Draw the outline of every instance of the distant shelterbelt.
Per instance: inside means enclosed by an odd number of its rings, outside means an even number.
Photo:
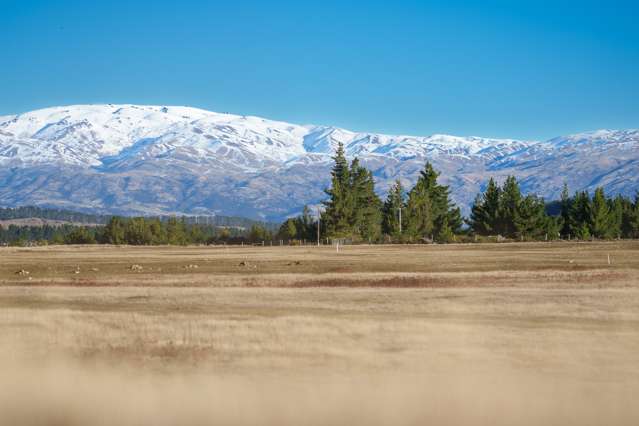
[[[0,221],[5,221],[9,222],[24,219],[44,219],[46,223],[64,222],[72,224],[93,225],[105,225],[114,215],[103,215],[83,213],[67,210],[63,210],[30,206],[20,206],[22,207],[6,208],[0,207]],[[209,225],[221,227],[232,227],[249,229],[252,225],[261,225],[269,229],[276,229],[280,224],[262,222],[241,217],[219,216],[190,215],[180,217],[186,224],[194,224]],[[160,220],[164,221],[168,220],[171,216],[157,216]]]

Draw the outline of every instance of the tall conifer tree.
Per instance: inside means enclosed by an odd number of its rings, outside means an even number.
[[[630,211],[628,216],[628,220],[629,236],[632,238],[639,238],[639,193],[638,191],[635,197],[635,201]]]
[[[331,187],[325,191],[330,198],[322,203],[325,205],[325,210],[322,216],[322,221],[325,225],[325,233],[332,237],[347,237],[350,233],[350,225],[349,221],[351,212],[350,185],[349,167],[345,155],[343,144],[340,142],[333,158],[334,164],[331,174]]]
[[[523,239],[531,238],[536,240],[546,233],[547,229],[546,223],[547,217],[545,211],[545,204],[543,200],[533,195],[526,195],[521,201],[517,209],[517,214],[514,221],[517,235]]]
[[[416,239],[434,237],[440,234],[442,230],[449,227],[452,232],[458,231],[451,226],[459,227],[462,219],[449,199],[449,187],[437,184],[439,173],[435,171],[431,164],[427,162],[418,179],[417,183],[409,193],[406,208],[407,234]],[[451,221],[456,222],[451,225]]]
[[[609,206],[602,187],[596,189],[592,199],[590,215],[590,229],[591,235],[597,238],[607,238],[611,236],[611,219],[612,219]]]
[[[583,191],[579,191],[575,193],[572,201],[570,211],[570,224],[571,234],[576,238],[584,240],[589,239],[591,234],[589,225],[591,212],[591,207],[590,198],[587,192]]]
[[[382,213],[383,218],[382,223],[382,230],[385,235],[389,235],[396,239],[401,238],[400,229],[404,227],[404,225],[400,226],[399,220],[400,218],[400,209],[404,209],[404,191],[400,181],[398,178],[395,183],[391,188],[387,196],[387,198],[383,206]],[[404,216],[401,222],[405,222]]]
[[[498,233],[499,217],[499,210],[501,195],[501,190],[498,186],[493,178],[491,177],[483,194],[477,196],[471,210],[471,215],[468,223],[473,233],[480,235],[489,235]]]
[[[571,233],[570,226],[570,219],[571,199],[569,193],[568,186],[565,182],[561,194],[561,211],[560,215],[562,223],[562,226],[560,232],[563,235],[567,235]]]
[[[517,228],[516,223],[519,219],[519,210],[521,199],[521,194],[518,182],[514,176],[508,176],[502,187],[500,204],[499,209],[499,213],[498,230],[501,235],[508,237],[515,237],[517,233]]]

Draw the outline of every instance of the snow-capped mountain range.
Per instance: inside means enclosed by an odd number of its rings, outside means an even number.
[[[338,142],[343,142],[349,157],[357,157],[373,171],[381,196],[398,177],[408,188],[414,183],[425,162],[429,161],[442,172],[441,181],[450,185],[453,198],[466,212],[475,195],[481,190],[490,176],[501,179],[510,174],[519,177],[524,192],[535,192],[549,199],[556,199],[565,180],[573,191],[604,186],[608,192],[633,196],[639,188],[639,130],[602,130],[543,141],[525,141],[441,135],[422,137],[359,133],[328,126],[298,125],[255,117],[216,113],[188,107],[122,105],[77,105],[44,109],[13,116],[0,116],[0,206],[35,205],[105,213],[130,214],[222,214],[276,220],[298,213],[304,204],[317,205],[324,197],[324,189],[328,186],[331,157]]]

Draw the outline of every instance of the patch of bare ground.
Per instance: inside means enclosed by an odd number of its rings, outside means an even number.
[[[302,288],[315,287],[390,288],[466,288],[479,287],[483,288],[498,287],[515,287],[524,285],[533,287],[562,288],[569,286],[573,288],[586,288],[595,286],[600,288],[627,287],[636,286],[639,281],[639,274],[626,272],[593,270],[589,271],[569,272],[557,271],[518,273],[465,273],[405,275],[399,275],[384,277],[357,277],[353,278],[348,276],[310,279],[294,281],[290,283],[282,282],[279,286],[286,287]],[[250,285],[258,286],[257,282]]]
[[[334,273],[312,274],[308,273],[268,274],[261,276],[238,274],[229,275],[209,274],[187,275],[145,275],[134,279],[125,277],[111,278],[106,277],[76,278],[22,279],[4,283],[5,287],[13,286],[24,287],[195,287],[300,288],[324,287],[331,288],[476,288],[516,287],[569,289],[590,288],[624,288],[639,287],[639,271],[623,270],[596,269],[575,271],[547,271],[467,272],[413,273]]]

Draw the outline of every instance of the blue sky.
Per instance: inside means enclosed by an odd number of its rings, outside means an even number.
[[[256,115],[298,123],[331,124],[355,130],[422,135],[437,133],[535,139],[600,128],[639,128],[639,7],[636,2],[595,1],[376,1],[358,2],[316,1],[100,1],[58,1],[0,0],[0,114],[17,113],[48,106],[81,103],[125,103],[187,105],[223,112]]]

